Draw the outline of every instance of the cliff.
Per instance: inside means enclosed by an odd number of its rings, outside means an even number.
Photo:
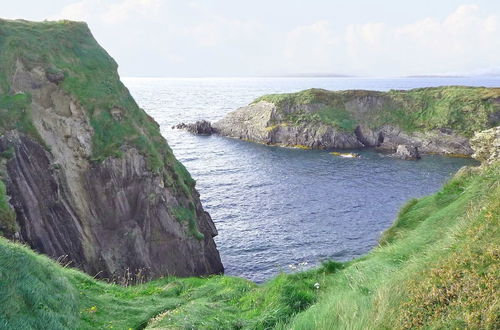
[[[449,154],[470,156],[473,152],[470,146],[469,140],[473,133],[498,125],[500,121],[500,88],[482,88],[451,86],[450,87],[424,88],[406,91],[394,90],[383,92],[356,90],[340,91],[329,91],[318,89],[311,89],[296,93],[268,95],[259,98],[249,105],[238,109],[212,125],[214,132],[225,136],[267,144],[287,146],[299,146],[311,148],[344,149],[371,147],[395,151],[398,145],[411,145],[426,153]]]
[[[177,161],[167,143],[161,135],[157,123],[138,106],[119,79],[116,62],[95,42],[86,24],[66,21],[36,23],[24,21],[0,20],[0,176],[0,231],[5,237],[26,243],[35,250],[80,268],[89,274],[104,278],[141,277],[204,275],[224,272],[213,238],[217,231],[208,213],[203,210],[194,181],[182,164]]]

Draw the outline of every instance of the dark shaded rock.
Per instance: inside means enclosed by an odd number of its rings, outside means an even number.
[[[57,84],[58,84],[64,80],[65,78],[65,76],[63,72],[62,71],[59,71],[55,72],[47,72],[46,75],[47,79],[51,82]]]
[[[125,110],[119,107],[113,107],[110,111],[111,114],[114,120],[119,121],[123,120]]]
[[[214,133],[215,133],[215,131],[210,122],[205,120],[200,120],[202,121],[197,121],[194,123],[184,124],[186,123],[181,123],[172,127],[172,128],[185,130],[193,134],[202,135],[210,135]]]
[[[500,125],[500,109],[499,111],[491,112],[488,117],[488,121],[492,126],[496,126]],[[499,104],[500,102],[500,101],[498,102]]]
[[[420,159],[418,148],[414,146],[404,145],[398,145],[395,154],[392,155],[393,157],[406,160],[413,160]]]
[[[367,147],[375,147],[380,146],[383,142],[384,138],[382,132],[376,132],[371,130],[367,127],[358,125],[355,130],[355,134],[357,139]]]

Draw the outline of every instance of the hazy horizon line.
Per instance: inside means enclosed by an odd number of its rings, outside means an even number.
[[[192,75],[150,76],[146,75],[142,76],[134,75],[119,75],[123,78],[146,78],[151,79],[155,78],[160,79],[168,78],[187,79],[200,78],[198,79],[209,78],[345,78],[350,79],[354,78],[359,79],[395,79],[402,78],[400,79],[409,78],[447,78],[451,79],[468,78],[500,78],[500,74],[496,74],[458,75],[422,74],[424,75],[389,75],[385,76],[355,75],[317,74],[290,74],[286,75],[235,75],[234,76],[226,75],[201,76]]]

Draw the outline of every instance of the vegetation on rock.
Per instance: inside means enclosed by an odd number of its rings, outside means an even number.
[[[253,102],[266,101],[276,104],[282,115],[285,123],[293,125],[304,123],[321,123],[331,125],[345,131],[353,131],[358,124],[364,124],[372,128],[378,128],[386,124],[396,126],[408,132],[423,131],[446,128],[467,137],[471,137],[475,132],[498,125],[498,119],[500,112],[500,88],[465,87],[459,86],[449,86],[433,88],[420,88],[407,91],[397,90],[382,92],[357,90],[339,91],[329,91],[321,89],[310,89],[295,93],[264,95]]]
[[[1,179],[0,175],[0,236],[4,235],[9,236],[13,235],[17,230],[17,224],[15,220],[15,214],[14,212],[8,203],[8,198],[5,186]]]
[[[92,161],[100,162],[109,157],[122,157],[125,149],[129,147],[136,148],[146,159],[151,171],[162,175],[165,186],[190,200],[195,183],[189,173],[177,159],[161,134],[157,123],[138,106],[125,86],[121,83],[117,71],[117,64],[95,40],[86,24],[81,22],[64,21],[50,22],[33,22],[18,20],[0,20],[0,136],[13,129],[29,136],[49,149],[40,137],[31,119],[31,94],[13,90],[12,81],[20,64],[27,70],[38,70],[45,73],[47,79],[55,83],[66,93],[71,96],[84,108],[93,130],[92,139]],[[196,226],[192,226],[193,235],[197,236]]]
[[[41,68],[48,74],[62,73],[65,77],[58,83],[64,91],[73,96],[88,112],[91,124],[94,130],[92,151],[94,160],[102,160],[109,156],[121,157],[122,147],[128,145],[135,147],[147,157],[152,170],[159,172],[165,165],[172,168],[179,167],[174,157],[169,157],[172,152],[163,138],[155,121],[140,109],[126,88],[121,82],[117,73],[117,64],[94,39],[85,23],[68,21],[46,22],[39,23],[24,21],[0,20],[0,63],[3,67],[0,71],[0,108],[2,112],[0,119],[0,130],[18,128],[23,132],[36,134],[29,118],[30,96],[25,94],[15,95],[11,89],[11,78],[15,73],[18,60],[28,69]],[[185,171],[176,171],[185,182],[192,180]]]

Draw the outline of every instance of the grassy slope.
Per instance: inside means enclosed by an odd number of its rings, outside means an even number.
[[[329,288],[314,307],[299,315],[291,322],[291,327],[299,329],[317,329],[346,328],[352,329],[429,327],[434,328],[497,328],[500,324],[500,303],[498,295],[500,287],[499,251],[500,235],[499,230],[500,208],[500,164],[498,163],[478,175],[470,171],[454,178],[437,194],[411,202],[403,209],[394,225],[383,235],[380,246],[366,256],[354,261],[343,271],[331,277]]]
[[[165,278],[142,285],[126,288],[97,281],[77,271],[63,268],[47,258],[0,238],[0,327],[13,328],[48,327],[55,329],[67,327],[76,328],[138,328],[146,326],[148,319],[150,328],[270,328],[325,329],[408,328],[423,326],[435,328],[463,327],[492,329],[500,325],[499,276],[500,163],[486,169],[466,171],[454,178],[437,194],[413,201],[403,208],[394,225],[382,236],[381,245],[365,256],[345,264],[330,263],[319,269],[292,275],[280,275],[260,287],[243,279],[224,276],[185,279]],[[320,290],[314,288],[314,283],[319,283]]]
[[[168,310],[153,322],[152,326],[208,327],[234,328],[243,326],[263,328],[285,320],[295,313],[307,307],[314,301],[317,294],[314,284],[326,277],[328,273],[335,270],[335,266],[290,276],[285,275],[279,276],[264,286],[257,286],[247,280],[225,276],[215,276],[207,279],[199,278],[178,279],[174,278],[166,278],[131,287],[125,287],[100,282],[76,270],[64,268],[42,255],[38,255],[27,248],[0,238],[0,328],[13,329],[46,328],[54,329],[75,328],[87,329],[104,328],[111,328],[123,329],[144,327],[150,319]]]
[[[278,109],[283,109],[298,106],[298,110],[291,113],[284,113],[284,119],[289,124],[299,124],[303,122],[317,122],[329,124],[344,130],[351,131],[361,122],[373,128],[377,128],[385,124],[395,125],[407,131],[423,131],[441,128],[449,128],[469,138],[474,132],[483,130],[499,124],[491,121],[492,113],[500,114],[500,103],[493,103],[491,99],[500,98],[500,88],[463,87],[459,86],[449,86],[434,88],[423,88],[406,91],[392,90],[388,92],[381,92],[357,90],[347,91],[330,91],[319,89],[309,89],[297,93],[264,95],[253,102],[264,100],[277,104]],[[357,99],[365,99],[369,97],[377,98],[381,103],[381,108],[368,113],[358,114],[345,106],[347,102]],[[300,105],[309,105],[320,104],[319,109],[312,113],[300,110]]]

